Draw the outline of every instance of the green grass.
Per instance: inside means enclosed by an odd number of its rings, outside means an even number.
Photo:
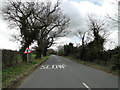
[[[16,56],[18,57],[17,58],[18,62],[21,62],[22,60],[22,58],[20,54]]]
[[[0,90],[1,90],[2,86],[2,72],[0,68]]]
[[[30,71],[28,70],[32,69],[32,67],[39,63],[43,62],[45,59],[49,57],[50,56],[45,56],[47,57],[43,57],[40,59],[33,60],[29,62],[20,63],[20,64],[10,67],[2,69],[2,83],[3,87],[9,83],[13,80],[18,76],[24,73]],[[32,58],[36,56],[34,55],[33,55]]]
[[[78,63],[83,64],[90,67],[103,71],[107,73],[109,73],[120,77],[120,76],[117,70],[115,71],[114,71],[108,66],[104,66],[94,63],[89,62],[85,62],[81,60],[73,59],[72,57],[68,57],[64,56],[63,57],[71,60]]]
[[[34,59],[36,55],[34,54],[31,55],[31,60],[33,60]]]

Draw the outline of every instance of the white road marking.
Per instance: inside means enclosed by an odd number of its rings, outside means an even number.
[[[87,84],[83,83],[82,83],[88,90],[92,90],[91,89]]]
[[[41,69],[45,69],[46,68],[45,65],[43,65],[39,68]]]
[[[58,65],[58,66],[60,69],[64,68],[62,69],[66,68],[62,65]]]
[[[66,68],[66,65],[64,64],[60,65],[43,65],[39,68],[42,69],[62,69]]]
[[[56,65],[52,65],[52,69],[57,69],[59,67]]]
[[[46,69],[52,69],[48,67],[50,66],[48,65],[46,65]]]
[[[63,64],[64,67],[67,67],[65,66],[67,65]]]

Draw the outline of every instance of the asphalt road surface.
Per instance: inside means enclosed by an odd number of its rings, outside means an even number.
[[[89,90],[93,90],[90,88],[118,88],[118,77],[106,73],[89,67],[72,61],[55,55],[51,55],[49,59],[44,63],[42,64],[38,70],[37,70],[29,77],[23,82],[19,88],[87,88]]]

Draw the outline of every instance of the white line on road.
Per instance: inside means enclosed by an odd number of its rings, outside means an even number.
[[[91,90],[91,88],[87,85],[85,83],[81,83],[89,90]]]
[[[39,68],[42,69],[65,69],[66,67],[66,65],[64,64],[60,65],[43,65]]]
[[[65,66],[67,65],[63,64],[64,67],[67,67]]]

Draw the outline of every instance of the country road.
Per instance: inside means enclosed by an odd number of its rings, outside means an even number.
[[[38,70],[37,70],[20,85],[19,88],[87,88],[88,90],[92,90],[92,88],[118,88],[118,77],[111,75],[95,69],[89,67],[72,61],[59,56],[53,55],[51,55],[49,59],[44,63],[42,64]]]

